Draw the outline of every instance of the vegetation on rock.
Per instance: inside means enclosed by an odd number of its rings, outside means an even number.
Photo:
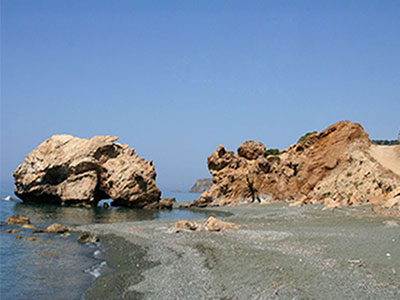
[[[314,134],[318,132],[316,131],[311,131],[313,132],[309,132],[302,136],[301,136],[297,142],[298,143],[304,141],[309,137]]]
[[[267,149],[263,155],[265,157],[269,156],[270,155],[277,155],[281,152],[280,151],[279,149]]]

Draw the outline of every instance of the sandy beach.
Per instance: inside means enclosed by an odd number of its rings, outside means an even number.
[[[217,208],[221,212],[231,215],[217,218],[240,225],[240,229],[221,232],[194,232],[176,233],[171,230],[175,222],[161,220],[123,223],[86,225],[78,228],[101,235],[108,254],[108,264],[114,271],[95,280],[93,288],[86,295],[86,299],[322,299],[397,299],[400,295],[400,229],[398,219],[371,216],[370,207],[342,208],[331,211],[321,211],[322,206],[289,207],[283,203]],[[193,220],[200,223],[206,218]]]

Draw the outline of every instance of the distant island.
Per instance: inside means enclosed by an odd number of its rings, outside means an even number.
[[[191,193],[202,193],[208,190],[209,190],[212,185],[212,179],[210,178],[207,178],[203,179],[198,179],[189,191]]]

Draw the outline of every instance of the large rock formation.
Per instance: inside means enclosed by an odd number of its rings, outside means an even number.
[[[208,178],[204,179],[198,179],[188,192],[193,193],[202,193],[208,190],[209,190],[212,185],[212,180],[211,178]]]
[[[259,143],[247,142],[240,146],[237,155],[221,146],[208,157],[208,167],[213,178],[213,186],[190,205],[199,207],[208,206],[234,205],[243,203],[268,201],[273,200],[295,200],[299,204],[318,202],[336,206],[353,204],[374,203],[382,202],[400,196],[400,175],[395,170],[384,167],[371,153],[371,143],[368,136],[360,125],[346,121],[341,121],[322,131],[310,135],[276,155],[262,156],[262,149],[266,149]],[[400,146],[392,146],[394,151],[399,153],[397,161],[400,166]]]
[[[90,139],[83,139],[67,135],[56,135],[48,139],[27,155],[23,164],[19,165],[13,175],[15,183],[15,194],[24,201],[33,202],[54,203],[63,205],[84,206],[96,206],[100,200],[110,198],[114,200],[113,204],[118,206],[143,207],[160,200],[161,193],[155,184],[156,174],[152,161],[148,162],[138,156],[133,149],[115,142],[119,138],[110,136],[96,136]]]

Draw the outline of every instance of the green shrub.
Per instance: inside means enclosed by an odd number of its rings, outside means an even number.
[[[304,141],[310,136],[318,132],[316,131],[312,131],[314,132],[309,132],[304,135],[303,136],[299,138],[298,143]]]
[[[266,157],[270,155],[277,155],[281,152],[280,151],[279,149],[267,149],[264,154],[263,156]]]

